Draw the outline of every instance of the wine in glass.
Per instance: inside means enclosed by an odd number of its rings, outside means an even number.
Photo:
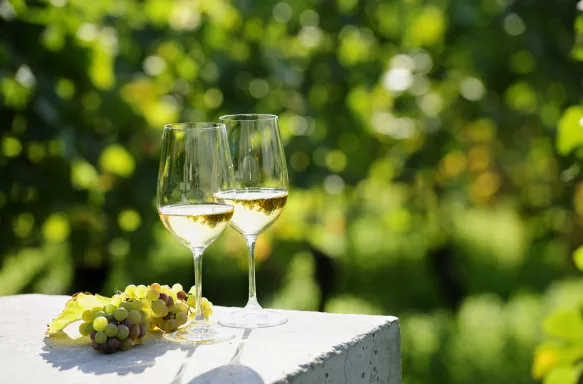
[[[249,295],[247,304],[244,309],[218,321],[220,325],[242,328],[254,328],[274,326],[285,323],[288,319],[280,313],[262,309],[257,300],[255,278],[255,245],[257,237],[271,226],[280,215],[287,201],[288,189],[288,176],[283,146],[280,136],[277,116],[261,114],[231,115],[220,117],[220,122],[226,125],[235,178],[235,190],[222,191],[214,195],[218,201],[235,206],[231,226],[244,236],[248,249],[249,277]]]
[[[163,133],[163,141],[157,188],[157,206],[160,217],[164,225],[178,240],[192,251],[194,257],[196,312],[194,321],[172,333],[163,334],[166,339],[179,342],[193,342],[199,344],[209,344],[228,340],[234,337],[233,333],[224,328],[213,325],[204,318],[201,305],[202,291],[202,260],[204,250],[223,233],[228,226],[234,212],[233,206],[225,202],[217,202],[214,198],[215,194],[231,191],[234,187],[234,175],[228,147],[225,125],[217,123],[204,123],[182,123],[165,125]]]

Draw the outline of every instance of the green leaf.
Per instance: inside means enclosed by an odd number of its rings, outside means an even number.
[[[583,364],[577,364],[583,357],[583,345],[580,343],[566,343],[563,341],[548,341],[537,346],[534,355],[533,363],[531,369],[531,374],[534,380],[540,380],[548,376],[550,372],[559,367],[574,366],[580,371],[583,369]]]
[[[545,377],[544,384],[576,384],[578,380],[580,372],[577,368],[570,366],[561,366],[554,369]]]
[[[573,254],[573,258],[575,263],[577,267],[580,271],[583,271],[583,246],[581,246],[575,250]]]
[[[68,325],[82,318],[83,311],[97,307],[102,307],[110,302],[110,298],[99,295],[94,295],[87,293],[78,293],[73,295],[71,299],[66,303],[64,311],[58,316],[48,325],[47,334],[51,335],[63,329]]]
[[[583,34],[583,15],[578,15],[575,21],[574,28],[576,33],[579,34]]]
[[[557,345],[549,343],[545,343],[538,346],[536,349],[534,356],[531,372],[532,377],[536,380],[540,380],[543,378],[561,362],[560,353],[560,349]]]
[[[583,117],[583,108],[577,106],[573,106],[566,109],[558,123],[558,130],[556,146],[559,153],[563,155],[567,155],[573,150],[580,146],[583,146],[583,127],[581,124]]]
[[[577,39],[572,48],[570,54],[571,58],[578,61],[583,61],[583,43],[582,39]]]
[[[570,340],[583,340],[583,320],[577,310],[571,309],[566,310],[560,310],[553,313],[545,319],[543,326],[544,330],[550,336]]]

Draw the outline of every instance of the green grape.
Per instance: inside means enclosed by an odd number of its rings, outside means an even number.
[[[150,308],[147,308],[141,311],[140,312],[142,316],[142,321],[148,321],[152,316],[152,312]]]
[[[175,314],[174,313],[178,312],[178,310],[177,306],[173,304],[174,305],[169,306],[168,309],[169,313]]]
[[[122,351],[126,351],[130,350],[133,346],[133,342],[132,339],[128,338],[125,339],[120,342],[120,348]]]
[[[108,322],[106,318],[102,316],[98,317],[93,321],[93,327],[97,332],[101,332],[104,331],[104,330],[108,324]]]
[[[79,333],[84,336],[89,336],[89,335],[91,332],[91,330],[88,331],[87,325],[91,323],[81,323],[79,327]]]
[[[111,304],[107,304],[104,309],[105,309],[105,313],[109,315],[112,315],[117,308],[115,305]]]
[[[108,314],[108,315],[105,316],[105,317],[108,321],[109,322],[113,322],[115,320],[113,316],[113,315]]]
[[[167,296],[172,296],[170,295],[174,292],[166,285],[163,285],[162,288],[161,293]],[[162,300],[166,301],[165,299]]]
[[[178,312],[188,312],[188,305],[182,302],[179,302],[175,304],[176,308],[177,308]]]
[[[172,319],[165,321],[165,327],[167,332],[172,332],[178,329],[178,323],[176,320]]]
[[[141,314],[137,311],[135,310],[131,310],[128,315],[128,319],[134,324],[138,324],[141,322],[142,318]]]
[[[189,297],[188,295],[187,304],[191,307],[196,307],[196,300],[194,295],[190,295]]]
[[[131,296],[135,296],[136,294],[136,286],[132,284],[130,285],[129,285],[125,288],[125,292]]]
[[[124,321],[128,316],[128,311],[126,308],[120,307],[115,311],[113,315],[116,320],[119,321]]]
[[[188,314],[185,312],[179,312],[178,314],[177,312],[175,319],[180,327],[182,325],[185,324],[188,320]]]
[[[158,299],[160,295],[160,293],[158,290],[154,289],[150,289],[147,293],[146,298],[153,302]]]
[[[152,301],[150,299],[146,298],[143,298],[139,300],[143,303],[143,305],[142,309],[149,308],[151,307]]]
[[[133,309],[133,307],[131,303],[127,301],[125,301],[121,303],[119,307],[122,308],[124,308],[129,311],[129,310]]]
[[[112,324],[109,324],[105,327],[104,332],[108,337],[114,337],[117,333],[117,326],[116,326]]]
[[[155,314],[159,314],[163,313],[166,308],[166,304],[163,300],[159,299],[153,302],[152,303],[151,308],[154,313]]]
[[[91,323],[86,323],[86,328],[88,333],[92,333],[90,332],[94,331],[93,325],[92,321]]]
[[[161,317],[165,317],[167,316],[169,312],[167,306],[164,310],[164,311],[161,316]]]
[[[145,305],[145,303],[140,300],[135,300],[131,302],[132,306],[132,309],[138,311],[142,310],[142,309]]]
[[[90,310],[85,310],[82,315],[82,318],[85,323],[89,323],[93,322],[94,318],[93,312]]]
[[[146,297],[148,290],[148,288],[144,285],[139,285],[136,289],[136,293],[137,297],[142,298]]]
[[[201,305],[203,312],[208,312],[212,313],[212,302],[211,302],[207,299],[203,297],[201,301]]]
[[[154,283],[149,286],[151,287],[149,288],[154,289],[160,292],[161,290],[161,285],[158,283]]]
[[[129,335],[129,328],[125,325],[122,324],[117,327],[117,331],[116,336],[118,339],[122,340],[126,339]]]
[[[94,319],[96,319],[98,317],[105,317],[107,315],[103,310],[99,310],[99,311],[94,312]]]
[[[172,290],[177,293],[178,292],[183,290],[183,288],[181,284],[177,283],[172,286]]]
[[[107,342],[107,337],[105,333],[103,332],[97,332],[97,333],[95,336],[95,341],[101,344],[103,344]]]
[[[115,295],[112,297],[111,304],[117,307],[120,305],[123,300],[121,296],[119,295]]]

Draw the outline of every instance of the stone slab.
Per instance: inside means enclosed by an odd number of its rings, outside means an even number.
[[[127,352],[105,355],[97,353],[88,346],[88,338],[45,337],[46,325],[63,309],[68,296],[33,295],[0,296],[0,383],[109,383],[169,383],[173,384],[222,383],[260,384],[269,383],[319,384],[324,383],[378,383],[401,384],[400,343],[400,331],[398,318],[387,316],[347,315],[282,310],[289,319],[288,323],[277,327],[248,330],[234,329],[237,335],[233,340],[219,344],[199,346],[171,343],[154,334],[146,337],[143,344]],[[240,308],[215,307],[215,312],[211,320],[216,320]],[[76,326],[71,326],[67,332],[74,336]]]

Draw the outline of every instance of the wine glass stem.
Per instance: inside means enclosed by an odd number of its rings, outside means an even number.
[[[202,265],[203,253],[204,249],[194,248],[192,250],[194,258],[195,280],[195,298],[196,304],[195,317],[195,321],[204,321],[204,317],[202,309]]]
[[[247,244],[248,250],[248,255],[249,287],[249,295],[248,302],[245,308],[250,309],[260,309],[261,307],[258,302],[256,294],[255,271],[255,246],[257,235],[246,235],[245,238]]]

